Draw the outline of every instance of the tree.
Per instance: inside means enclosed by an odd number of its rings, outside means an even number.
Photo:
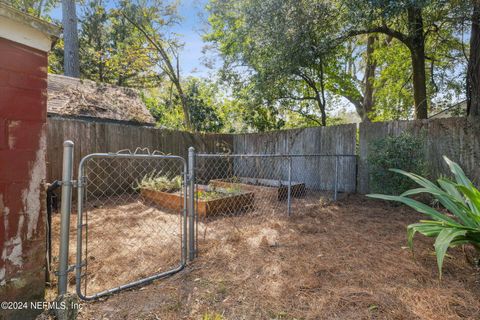
[[[117,6],[106,10],[103,0],[92,0],[87,5],[81,20],[80,37],[80,61],[82,77],[115,85],[142,88],[155,86],[162,82],[163,76],[158,70],[158,55],[152,54],[151,45],[141,32],[136,28],[123,16],[122,12],[128,8],[128,3],[120,2]]]
[[[64,51],[64,74],[67,76],[78,78],[80,77],[79,57],[79,45],[77,25],[77,19],[75,1],[73,0],[62,0],[62,19],[63,29]]]
[[[427,117],[427,107],[430,102],[437,104],[439,99],[447,99],[459,92],[458,82],[461,77],[455,69],[462,70],[463,63],[461,59],[462,44],[456,35],[458,31],[449,14],[451,5],[436,1],[415,1],[411,0],[393,1],[323,1],[313,0],[289,1],[269,0],[265,1],[251,0],[241,2],[230,0],[211,0],[209,6],[212,31],[204,37],[215,44],[225,61],[222,72],[223,78],[232,85],[234,91],[239,91],[245,82],[249,84],[250,94],[258,96],[257,102],[271,109],[276,109],[279,117],[287,120],[292,118],[286,113],[295,112],[303,117],[306,123],[325,125],[327,121],[327,110],[340,107],[343,97],[354,106],[362,121],[398,119]],[[241,76],[237,78],[231,75],[236,73]],[[415,107],[415,112],[411,113],[411,106]]]
[[[427,95],[425,43],[426,39],[427,31],[432,32],[439,28],[436,24],[437,20],[443,16],[437,13],[446,10],[442,6],[443,1],[415,0],[386,0],[373,2],[369,0],[361,0],[357,1],[345,1],[348,8],[349,6],[348,14],[352,16],[350,30],[346,33],[348,37],[363,34],[382,33],[399,41],[409,49],[412,68],[412,75],[413,91],[415,107],[415,118],[420,119],[426,119],[428,116],[428,104],[429,100]],[[424,10],[437,11],[436,14],[432,14],[433,19],[428,23],[428,30],[425,26],[424,17]],[[359,28],[359,22],[363,25]]]
[[[21,11],[49,21],[51,20],[48,14],[55,6],[58,2],[58,0],[7,0],[6,3],[11,6]]]
[[[186,86],[186,94],[191,115],[191,119],[194,130],[198,132],[218,132],[223,128],[224,124],[222,120],[219,116],[216,107],[217,107],[212,100],[213,92],[209,92],[211,87],[209,89],[208,83],[196,78],[188,78]]]
[[[181,101],[184,117],[185,127],[189,130],[193,129],[190,117],[190,112],[187,98],[182,87],[180,76],[180,66],[178,50],[180,46],[176,38],[168,39],[162,31],[165,27],[173,24],[177,21],[175,5],[166,5],[161,1],[153,1],[153,3],[139,2],[135,3],[127,3],[126,8],[122,13],[126,20],[139,30],[151,45],[159,57],[159,67],[174,85]]]
[[[263,95],[262,100],[272,107],[287,109],[321,125],[327,125],[327,107],[326,84],[332,68],[328,68],[331,59],[330,32],[336,22],[332,8],[326,3],[315,2],[312,6],[311,1],[252,0],[239,2],[231,0],[226,1],[212,0],[209,6],[212,31],[205,38],[217,45],[225,60],[224,73],[239,73],[251,83],[252,94]]]
[[[372,111],[374,103],[374,85],[377,63],[374,57],[374,48],[377,37],[369,34],[367,41],[367,45],[365,63],[365,69],[363,82],[364,92],[363,98],[360,107],[356,107],[358,113],[362,121],[369,121],[369,113]]]
[[[330,80],[327,84],[327,89],[333,93],[343,97],[349,101],[354,107],[361,121],[370,121],[372,111],[373,111],[375,102],[374,98],[376,73],[378,63],[374,53],[378,42],[378,37],[375,35],[369,35],[364,39],[355,40],[351,39],[336,48],[336,62],[337,66],[330,73]]]
[[[201,78],[189,77],[181,84],[185,89],[186,97],[190,108],[192,125],[194,130],[198,132],[220,132],[224,127],[225,123],[235,121],[235,118],[224,112],[223,107],[224,99],[218,95],[219,91],[216,85],[212,82]],[[159,126],[174,129],[182,129],[182,104],[180,98],[172,86],[165,82],[157,88],[152,88],[143,94],[143,99],[151,113],[155,118]]]
[[[472,0],[473,9],[471,19],[470,51],[469,55],[466,92],[467,92],[467,113],[469,117],[476,117],[480,116],[480,0]]]

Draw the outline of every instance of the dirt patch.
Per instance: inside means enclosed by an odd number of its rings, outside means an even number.
[[[290,219],[284,215],[256,216],[243,216],[215,220],[207,225],[206,236],[200,238],[199,257],[183,271],[170,278],[158,281],[141,289],[121,293],[102,301],[83,304],[80,319],[199,319],[203,317],[220,315],[224,319],[480,319],[480,288],[478,271],[466,262],[460,248],[451,250],[445,262],[443,280],[439,282],[432,240],[417,235],[415,260],[406,246],[406,225],[418,220],[421,216],[404,207],[393,207],[383,202],[373,201],[360,196],[353,196],[336,203],[321,203],[317,200],[304,201]]]

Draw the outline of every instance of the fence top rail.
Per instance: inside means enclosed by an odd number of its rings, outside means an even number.
[[[154,154],[129,153],[116,153],[93,153],[88,155],[84,157],[80,160],[79,171],[85,165],[86,161],[95,158],[117,158],[138,159],[174,159],[179,160],[186,167],[186,161],[183,157],[174,155]]]
[[[201,157],[286,157],[284,158],[293,157],[352,157],[356,158],[357,156],[358,155],[350,154],[241,154],[215,153],[217,154],[209,153],[197,153],[196,156]]]

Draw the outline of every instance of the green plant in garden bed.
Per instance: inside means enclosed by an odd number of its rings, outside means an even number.
[[[407,227],[407,235],[409,247],[413,250],[413,239],[416,231],[428,237],[436,238],[434,245],[440,277],[442,273],[443,261],[448,248],[460,245],[470,244],[480,251],[480,192],[467,177],[459,165],[444,156],[445,160],[454,176],[454,180],[443,178],[438,179],[436,184],[416,174],[397,169],[390,169],[410,179],[421,187],[409,190],[397,196],[378,194],[370,194],[369,197],[400,202],[409,206],[419,212],[429,216],[431,220],[422,220]],[[408,198],[423,193],[431,194],[449,213],[443,213],[425,204],[410,198]]]
[[[153,172],[149,175],[144,176],[142,180],[138,184],[137,189],[147,189],[156,191],[167,192],[174,192],[179,191],[182,187],[182,176],[174,176],[173,178],[169,178],[168,175],[158,176],[155,175],[155,172]]]
[[[207,189],[203,190],[198,190],[196,193],[197,198],[201,200],[212,200],[220,198],[231,195],[236,195],[242,193],[241,189],[237,187],[219,188],[218,188],[214,185],[209,185]]]

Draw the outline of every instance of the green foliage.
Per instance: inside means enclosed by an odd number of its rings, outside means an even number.
[[[176,97],[168,83],[163,83],[157,88],[151,88],[142,92],[141,97],[147,108],[155,119],[158,127],[179,130],[184,130],[183,115],[181,107]]]
[[[413,103],[413,72],[411,60],[412,38],[413,29],[411,23],[411,10],[418,10],[422,20],[422,30],[417,30],[424,35],[424,51],[426,59],[426,70],[427,102],[433,105],[441,104],[445,107],[449,105],[454,101],[462,100],[464,89],[466,62],[464,51],[466,44],[459,33],[464,34],[462,18],[466,16],[465,11],[469,1],[450,0],[446,1],[428,0],[379,0],[375,1],[367,0],[338,0],[345,8],[338,13],[343,15],[344,27],[340,33],[346,34],[355,32],[381,28],[379,40],[375,49],[375,59],[377,63],[377,75],[375,79],[375,107],[371,115],[371,119],[376,121],[408,119],[413,117],[412,107]]]
[[[367,34],[354,37],[345,36],[351,31],[367,30],[379,26],[407,35],[409,34],[408,11],[411,7],[421,8],[424,25],[426,64],[426,82],[429,99],[435,105],[459,99],[464,91],[464,76],[466,65],[464,57],[464,41],[458,36],[459,24],[458,1],[398,1],[340,0],[321,2],[314,0],[291,1],[277,0],[249,0],[245,1],[227,0],[211,0],[208,6],[211,31],[204,38],[212,42],[220,52],[225,62],[221,72],[221,79],[229,84],[235,94],[246,90],[248,97],[245,102],[255,101],[255,108],[261,109],[258,118],[245,120],[253,120],[251,126],[257,130],[265,130],[271,121],[282,120],[279,127],[322,125],[322,109],[328,110],[331,104],[335,112],[346,100],[360,110],[365,102],[366,42]],[[397,38],[377,32],[373,56],[374,75],[370,80],[373,84],[373,106],[369,113],[369,119],[376,121],[406,119],[413,118],[413,92],[411,54],[409,48]],[[240,100],[247,95],[241,94],[234,99]],[[261,115],[275,115],[266,118]],[[334,120],[326,123],[338,123]]]
[[[55,44],[50,52],[48,56],[48,73],[59,74],[63,74],[64,71],[63,68],[64,44],[63,39],[59,39]]]
[[[144,89],[146,103],[160,126],[175,129],[185,129],[206,132],[239,132],[266,131],[287,128],[337,124],[353,120],[346,113],[340,114],[342,108],[354,106],[360,114],[366,104],[370,110],[369,119],[373,121],[408,119],[413,117],[413,95],[411,53],[407,45],[394,36],[376,32],[372,53],[367,56],[367,38],[373,34],[360,34],[354,37],[347,35],[352,31],[359,31],[381,26],[405,35],[409,35],[408,10],[413,5],[421,9],[425,39],[427,99],[435,113],[457,101],[463,100],[471,9],[470,1],[450,0],[443,1],[429,0],[333,0],[329,1],[307,0],[209,0],[208,5],[210,29],[203,37],[221,54],[224,64],[216,76],[217,81],[180,78],[181,63],[179,59],[180,37],[171,29],[179,20],[177,9],[178,1],[152,0],[124,0],[113,3],[106,0],[89,0],[78,3],[81,77],[101,82]],[[21,10],[51,20],[47,13],[59,4],[59,0],[9,0],[8,3]],[[49,55],[49,73],[63,73],[63,43],[60,39]],[[365,78],[367,66],[373,66],[374,71],[368,82]],[[366,83],[373,83],[373,95],[366,94]],[[163,47],[163,54],[155,47],[155,43]],[[190,117],[192,123],[187,129],[185,123]],[[152,42],[140,29],[150,35]]]
[[[235,195],[242,193],[241,187],[233,186],[226,188],[218,188],[217,186],[210,184],[207,189],[201,189],[196,191],[196,197],[201,200],[212,200],[217,199],[228,196]]]
[[[182,182],[183,180],[181,176],[175,176],[171,178],[167,175],[158,176],[155,171],[150,174],[143,177],[141,181],[137,184],[137,189],[145,189],[164,192],[174,192],[179,191],[182,187]]]
[[[202,320],[222,320],[224,319],[222,315],[218,313],[213,313],[207,312],[202,316]]]
[[[218,114],[216,101],[214,101],[215,90],[211,84],[196,78],[190,78],[185,89],[188,103],[190,110],[191,121],[195,131],[204,132],[218,132],[222,129],[224,125],[223,121]]]
[[[328,75],[334,72],[334,68],[326,68],[330,54],[331,28],[336,22],[332,14],[332,8],[326,3],[317,3],[311,6],[311,1],[278,0],[220,1],[214,0],[209,3],[210,16],[209,20],[213,30],[204,38],[214,43],[221,52],[225,62],[222,72],[222,79],[230,84],[233,92],[241,92],[247,90],[247,102],[256,101],[255,107],[261,109],[252,120],[253,126],[263,130],[267,127],[263,121],[267,116],[268,121],[282,119],[283,123],[293,112],[301,116],[307,121],[321,126],[324,122],[326,103],[324,93]],[[278,125],[284,125],[279,121]]]
[[[129,1],[120,1],[116,7],[107,9],[104,0],[91,0],[84,9],[79,35],[80,45],[80,60],[82,77],[97,81],[123,86],[136,87],[148,87],[157,85],[162,78],[159,74],[157,68],[160,58],[152,52],[146,38],[140,31],[127,21],[124,15],[126,13],[138,19],[142,18],[144,13],[140,7],[136,6]],[[144,9],[148,11],[149,7],[146,3]]]
[[[235,120],[225,113],[224,103],[227,100],[220,97],[216,84],[207,80],[193,77],[189,77],[182,83],[182,87],[184,87],[186,99],[190,109],[191,122],[195,131],[200,132],[221,132],[227,122],[230,123]],[[185,129],[183,121],[182,107],[180,98],[174,89],[167,82],[163,82],[159,88],[147,90],[142,94],[142,99],[160,127],[175,129]]]
[[[21,11],[34,16],[39,17],[48,21],[52,21],[48,14],[60,1],[58,0],[4,0],[2,1],[14,8]]]
[[[448,248],[466,244],[470,244],[480,251],[480,192],[467,177],[459,165],[444,156],[444,159],[454,176],[454,180],[442,178],[438,179],[436,184],[416,174],[396,169],[391,171],[400,174],[417,184],[419,188],[409,190],[398,196],[375,194],[368,195],[369,197],[400,202],[409,206],[419,212],[427,215],[432,220],[422,220],[407,227],[408,244],[413,251],[413,240],[415,233],[419,232],[425,236],[436,238],[434,245],[440,277],[445,256]],[[432,196],[447,210],[448,214],[437,210],[408,197],[427,192]]]
[[[396,136],[389,136],[376,140],[371,144],[367,161],[369,166],[370,176],[370,187],[373,192],[384,192],[391,194],[398,195],[412,187],[413,183],[409,178],[395,174],[389,169],[396,168],[422,175],[425,175],[427,170],[426,166],[424,148],[424,139],[418,137],[406,132]]]
[[[375,106],[370,115],[370,119],[374,121],[382,121],[406,119],[412,118],[412,105],[414,104],[412,93],[413,87],[411,81],[411,65],[410,54],[407,48],[400,41],[393,40],[388,43],[383,35],[381,38],[384,42],[376,48],[374,55],[380,70],[374,82],[375,90]]]

